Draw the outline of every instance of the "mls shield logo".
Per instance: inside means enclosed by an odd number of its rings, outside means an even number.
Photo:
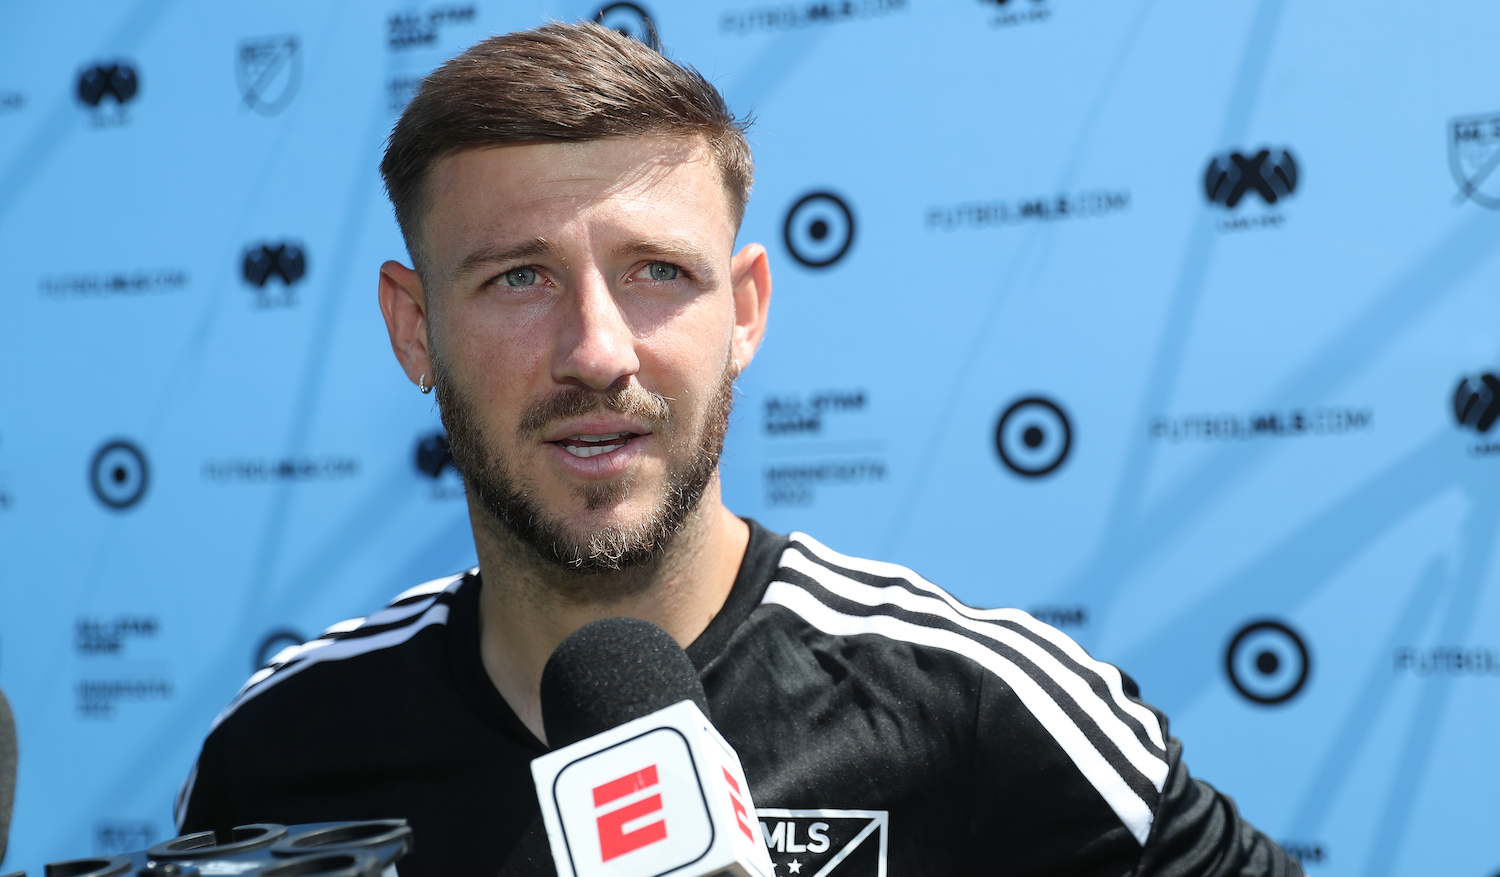
[[[757,809],[762,837],[768,849],[776,877],[887,877],[888,811],[819,809],[813,810]]]
[[[1454,202],[1461,204],[1468,199],[1490,209],[1500,209],[1500,174],[1494,173],[1500,166],[1500,112],[1451,120],[1449,127],[1449,167],[1460,191]]]
[[[246,39],[239,43],[236,54],[236,79],[246,106],[265,116],[274,116],[287,107],[296,95],[301,80],[302,64],[299,39],[294,35],[279,35]]]

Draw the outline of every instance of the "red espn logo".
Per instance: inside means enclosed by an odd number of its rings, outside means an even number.
[[[597,821],[602,862],[607,862],[617,857],[665,839],[668,834],[664,820],[658,820],[629,832],[622,830],[625,823],[659,812],[663,809],[659,793],[599,815]],[[595,787],[592,791],[596,809],[633,793],[659,785],[657,767],[653,764],[643,769]]]
[[[730,790],[729,795],[738,826],[744,835],[754,843],[756,837],[748,822],[748,813],[741,799],[741,792],[739,784],[726,767],[721,767],[724,777],[728,784]]]

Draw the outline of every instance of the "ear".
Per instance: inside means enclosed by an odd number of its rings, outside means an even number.
[[[767,250],[760,244],[753,243],[746,246],[732,258],[730,267],[735,310],[735,323],[732,342],[732,353],[740,371],[748,367],[763,339],[771,296],[772,285]]]
[[[420,277],[416,271],[393,261],[386,261],[381,268],[379,282],[379,303],[389,334],[393,352],[411,381],[417,384],[425,374],[427,386],[432,386],[433,372],[429,343],[425,296]]]

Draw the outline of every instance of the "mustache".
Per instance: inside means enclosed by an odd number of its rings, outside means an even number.
[[[666,397],[649,391],[635,383],[623,383],[601,392],[580,387],[568,387],[529,405],[523,413],[517,430],[523,438],[539,437],[551,423],[596,412],[601,410],[633,417],[652,425],[667,423],[671,418],[670,400]]]

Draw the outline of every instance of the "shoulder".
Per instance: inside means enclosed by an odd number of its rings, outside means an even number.
[[[422,632],[447,623],[456,595],[475,570],[420,584],[400,594],[375,614],[335,623],[315,639],[280,651],[268,665],[255,672],[214,720],[197,760],[176,796],[175,809],[179,828],[224,824],[232,800],[244,798],[247,771],[263,782],[285,759],[299,752],[329,757],[329,736],[340,739],[347,724],[368,721],[362,710],[386,711],[391,692],[400,688],[392,672],[395,667],[424,663],[409,653]],[[348,739],[343,755],[370,742],[362,737]],[[367,696],[373,690],[386,695],[377,699]],[[374,726],[389,727],[389,717]]]
[[[275,689],[284,687],[312,667],[330,665],[353,666],[359,658],[390,652],[412,641],[418,633],[434,625],[446,625],[455,595],[474,570],[430,581],[404,591],[376,613],[339,622],[329,627],[313,640],[284,649],[246,681],[231,701],[213,722],[211,733],[249,703]]]
[[[1171,765],[1161,716],[1137,699],[1118,668],[1093,658],[1068,636],[1018,609],[978,609],[966,605],[911,570],[895,564],[843,555],[803,533],[793,532],[761,603],[786,609],[816,630],[833,637],[875,637],[962,656],[985,677],[1003,684],[988,686],[1000,694],[980,701],[1018,703],[1105,800],[1139,842],[1144,842]]]

